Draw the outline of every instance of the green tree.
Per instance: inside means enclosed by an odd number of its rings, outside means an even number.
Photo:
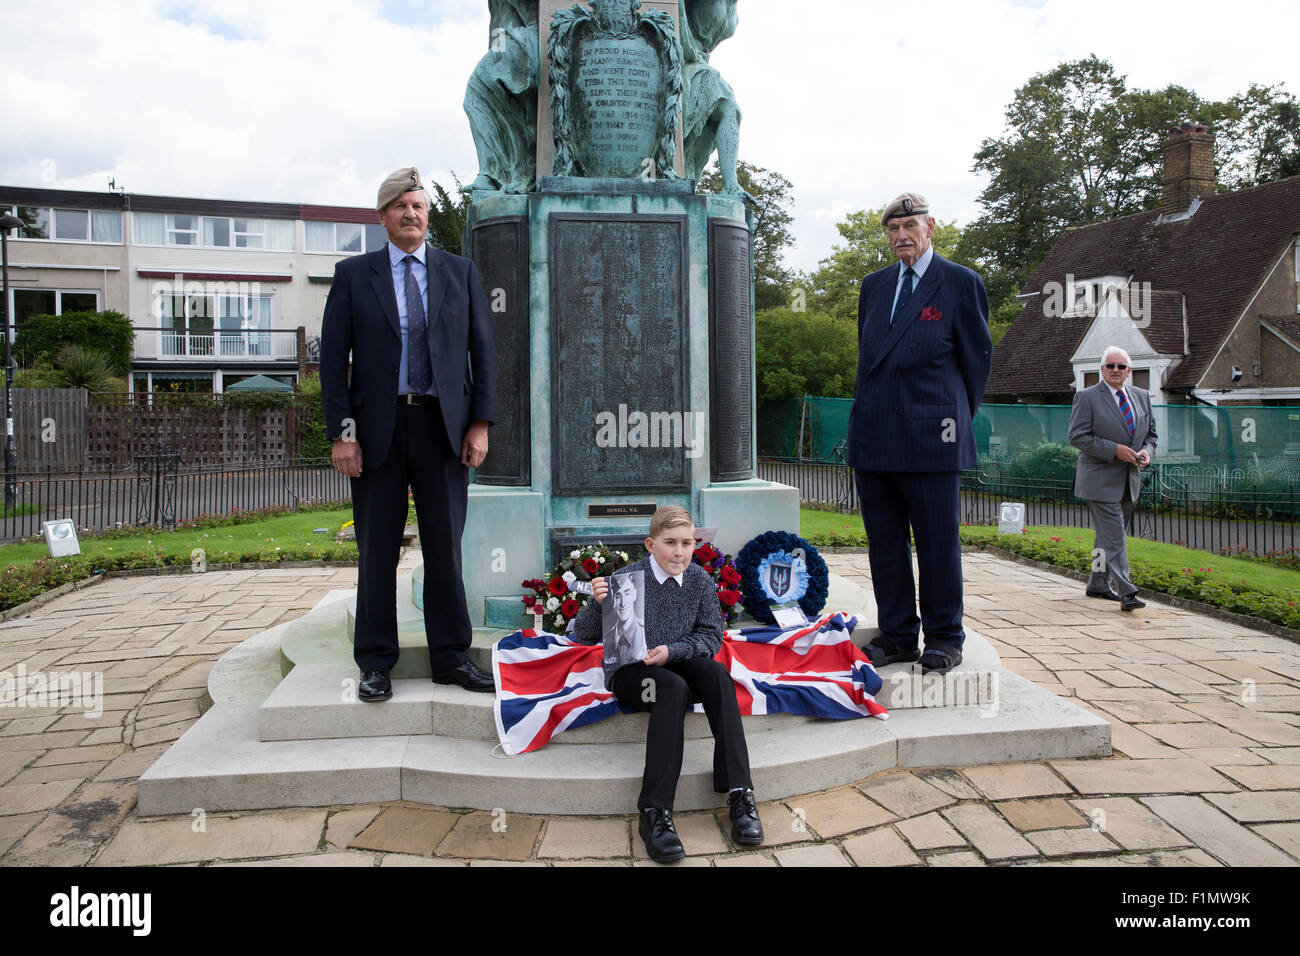
[[[1249,91],[1226,102],[1209,101],[1176,84],[1157,90],[1130,89],[1110,63],[1093,55],[1031,77],[1006,108],[1004,134],[983,140],[972,169],[990,178],[979,199],[984,212],[966,228],[960,250],[965,259],[981,262],[994,313],[1004,322],[1020,312],[1015,297],[1064,229],[1141,212],[1159,206],[1163,179],[1164,145],[1170,130],[1189,120],[1206,124],[1216,132],[1216,163],[1221,188],[1235,188],[1300,173],[1300,107],[1281,87],[1252,86]]]
[[[869,274],[898,261],[892,249],[886,232],[879,222],[884,208],[850,213],[836,228],[845,242],[832,247],[831,253],[806,280],[811,292],[810,308],[837,318],[856,321],[859,293],[862,281]],[[964,256],[959,249],[962,232],[954,221],[937,223],[932,242],[937,254],[977,269],[978,264]]]
[[[1215,143],[1229,154],[1218,163],[1220,183],[1230,189],[1239,189],[1300,174],[1300,103],[1280,85],[1265,87],[1253,83],[1246,93],[1234,97],[1228,102]]]
[[[759,405],[807,394],[829,397],[852,397],[858,360],[856,325],[828,315],[775,308],[758,311],[756,318],[756,392]]]
[[[791,209],[793,202],[792,183],[779,173],[740,161],[737,168],[737,178],[740,185],[754,200],[752,207],[753,225],[755,308],[759,310],[787,305],[794,275],[784,264],[785,251],[795,243],[790,228],[793,223]],[[698,182],[699,192],[720,193],[722,186],[720,172],[716,160]]]
[[[471,198],[469,193],[462,193],[460,180],[453,171],[452,176],[456,187],[454,193],[449,193],[439,182],[431,180],[428,185],[431,202],[428,229],[428,240],[433,247],[458,255],[462,254],[464,233],[466,229]]]

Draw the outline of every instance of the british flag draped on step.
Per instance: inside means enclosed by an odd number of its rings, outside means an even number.
[[[858,618],[829,613],[805,626],[785,629],[773,626],[727,632],[716,659],[728,668],[734,681],[741,715],[785,713],[831,719],[848,719],[869,716],[885,719],[888,712],[873,699],[883,682],[851,638]],[[498,735],[505,754],[515,755],[539,749],[560,731],[595,723],[622,711],[606,685],[601,664],[603,645],[583,645],[567,637],[525,629],[502,638],[494,647],[492,664],[498,692],[494,706]]]

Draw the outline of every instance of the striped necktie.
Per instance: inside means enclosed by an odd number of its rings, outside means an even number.
[[[1123,390],[1121,389],[1116,391],[1119,407],[1123,416],[1128,430],[1131,436],[1135,433],[1135,420],[1131,406]]]

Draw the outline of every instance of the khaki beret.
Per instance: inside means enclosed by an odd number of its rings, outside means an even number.
[[[890,202],[883,212],[881,219],[882,226],[887,228],[889,220],[895,218],[905,218],[914,215],[929,215],[929,202],[920,194],[908,192],[900,195]]]
[[[426,191],[426,203],[428,195],[419,173],[415,167],[407,167],[398,170],[389,175],[380,185],[377,197],[377,210],[381,212],[390,204],[406,192],[414,190]]]

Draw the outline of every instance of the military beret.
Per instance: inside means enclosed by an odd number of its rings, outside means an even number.
[[[909,217],[913,215],[929,215],[929,202],[920,194],[908,192],[900,195],[890,202],[883,212],[881,219],[882,226],[887,228],[889,219]]]
[[[377,210],[381,212],[391,203],[405,193],[412,190],[421,190],[426,192],[426,203],[428,199],[427,192],[416,167],[407,167],[398,170],[389,175],[382,183],[379,188],[377,198]]]

